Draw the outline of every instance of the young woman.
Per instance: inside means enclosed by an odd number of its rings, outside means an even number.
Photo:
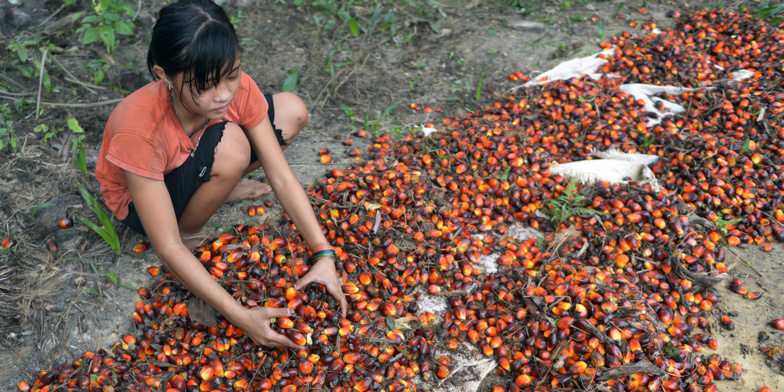
[[[148,237],[156,253],[169,270],[193,293],[217,310],[259,345],[300,347],[269,328],[269,319],[293,315],[291,309],[257,308],[251,310],[242,306],[216,282],[190,251],[209,235],[202,228],[222,203],[259,196],[270,191],[270,186],[241,177],[262,166],[279,201],[309,245],[315,259],[310,271],[294,285],[299,289],[310,283],[324,284],[327,290],[339,302],[345,318],[347,305],[334,264],[335,254],[323,235],[306,194],[285,160],[282,150],[307,123],[307,109],[298,96],[288,93],[263,96],[254,81],[241,70],[238,39],[225,11],[210,0],[182,0],[162,8],[153,30],[148,55],[148,67],[154,81],[130,95],[117,106],[107,122],[96,171],[106,202],[117,218],[132,229]]]

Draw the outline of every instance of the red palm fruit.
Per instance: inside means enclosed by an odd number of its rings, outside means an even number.
[[[298,296],[298,291],[293,287],[287,287],[284,294],[285,299],[289,301],[293,299]]]
[[[312,327],[305,323],[301,322],[297,321],[299,322],[295,322],[293,327],[299,331],[306,335],[310,333],[313,333],[314,331]]]
[[[730,331],[734,330],[735,328],[733,320],[730,317],[726,316],[722,316],[720,320],[721,323],[724,328]]]
[[[522,388],[526,388],[530,386],[532,382],[532,380],[530,376],[526,374],[520,374],[520,375],[516,377],[514,382],[517,387]]]
[[[441,379],[446,379],[449,375],[450,373],[449,368],[443,365],[439,365],[436,371],[436,376]]]
[[[608,336],[612,339],[616,341],[620,341],[622,338],[620,331],[617,328],[613,327],[609,330],[608,335]]]
[[[741,283],[739,279],[735,279],[730,285],[730,290],[735,293],[738,294],[742,295],[746,295],[748,292],[747,288]]]
[[[296,344],[300,346],[304,346],[308,344],[306,336],[297,330],[293,329],[291,329],[288,333],[288,337]]]
[[[328,155],[324,154],[326,155],[321,155],[320,159],[320,163],[323,164],[328,164],[332,162],[332,157],[329,155]]]
[[[236,380],[232,385],[233,388],[238,391],[248,390],[250,385],[250,381],[249,380],[245,378],[241,378],[241,379]]]
[[[661,377],[657,375],[658,376],[653,376],[650,380],[647,385],[648,390],[652,392],[658,390],[662,384],[662,381]]]
[[[148,242],[146,242],[142,241],[135,244],[133,248],[135,253],[142,253],[148,250],[150,245]]]
[[[350,364],[356,364],[363,360],[364,359],[364,355],[360,353],[348,353],[344,355],[344,357],[345,363]]]
[[[59,221],[59,226],[64,229],[66,229],[72,227],[74,224],[73,220],[70,218],[64,218]]]
[[[199,376],[202,380],[207,381],[213,378],[214,376],[214,371],[213,367],[208,365],[204,365],[199,371]]]
[[[586,371],[587,367],[587,363],[583,361],[578,361],[569,366],[569,371],[571,374],[578,375],[582,374]]]
[[[746,296],[747,299],[752,300],[756,300],[760,299],[763,295],[763,293],[759,292],[749,292]]]
[[[467,316],[467,311],[465,307],[461,306],[457,306],[454,310],[455,317],[459,320],[465,320]]]
[[[394,316],[398,313],[397,312],[395,305],[389,302],[384,302],[381,307],[384,314],[388,316]]]
[[[302,374],[307,375],[311,373],[313,369],[313,363],[308,361],[300,361],[298,365],[299,370],[301,375]]]
[[[361,285],[366,286],[367,286],[372,283],[372,275],[366,272],[361,272],[358,279]]]
[[[18,242],[14,239],[8,238],[3,238],[2,242],[0,243],[0,247],[2,247],[4,249],[8,249],[14,247],[17,243]]]
[[[559,329],[564,330],[569,330],[572,325],[574,324],[575,320],[573,317],[568,316],[560,319],[556,324]]]
[[[298,276],[296,277],[301,277],[305,275],[309,272],[310,267],[308,265],[304,264],[298,264],[294,266],[294,273]]]
[[[345,294],[354,294],[360,291],[356,284],[352,282],[348,282],[342,285],[342,289]]]
[[[780,319],[780,318],[772,321],[771,324],[772,327],[778,330],[784,330],[784,319]]]
[[[283,317],[276,319],[276,325],[280,328],[285,329],[289,329],[294,327],[294,323],[290,318],[286,317]]]

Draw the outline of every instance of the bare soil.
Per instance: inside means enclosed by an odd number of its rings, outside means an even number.
[[[0,253],[0,266],[13,272],[0,283],[0,287],[16,310],[0,318],[0,390],[15,390],[17,382],[34,380],[39,372],[70,361],[86,350],[109,349],[121,335],[134,330],[130,315],[138,298],[135,289],[150,283],[146,268],[160,264],[153,252],[135,253],[132,248],[142,238],[117,224],[124,252],[118,257],[97,235],[79,223],[65,230],[56,223],[77,214],[96,220],[74,187],[81,182],[97,195],[98,185],[93,175],[87,182],[71,161],[70,132],[63,130],[46,142],[34,129],[39,123],[66,129],[65,118],[75,117],[86,132],[85,144],[89,169],[93,170],[104,124],[114,106],[100,102],[120,98],[149,81],[145,65],[148,31],[163,0],[142,1],[134,37],[122,37],[119,49],[110,56],[96,44],[84,46],[69,19],[76,12],[87,10],[87,2],[63,7],[59,0],[28,0],[16,5],[0,2],[0,38],[7,49],[20,31],[45,31],[53,45],[47,66],[54,90],[41,98],[56,105],[43,105],[37,116],[34,101],[39,91],[38,77],[26,78],[17,70],[16,53],[5,49],[0,60],[0,104],[22,98],[27,100],[13,120],[20,147],[0,150],[0,235],[19,242],[12,250]],[[437,124],[442,115],[410,111],[412,102],[440,109],[449,116],[476,109],[505,96],[515,84],[506,77],[517,70],[533,76],[567,59],[599,52],[602,31],[588,19],[595,14],[604,21],[604,40],[630,28],[628,22],[654,19],[662,29],[673,24],[665,15],[670,10],[688,11],[707,6],[709,1],[689,2],[648,1],[645,13],[637,12],[642,2],[599,1],[587,3],[558,1],[537,8],[532,15],[521,16],[495,2],[451,0],[440,6],[395,7],[395,30],[354,36],[346,24],[330,32],[317,26],[318,10],[269,1],[228,0],[225,5],[230,16],[242,11],[238,27],[244,43],[243,68],[265,92],[280,91],[285,80],[297,66],[298,83],[294,90],[310,107],[310,123],[285,154],[302,184],[317,182],[329,168],[346,166],[351,160],[348,150],[366,151],[368,140],[352,135],[358,129],[405,133],[430,121]],[[709,315],[713,323],[713,337],[719,341],[718,354],[742,365],[745,373],[739,382],[719,382],[719,391],[755,391],[764,386],[784,391],[784,377],[766,365],[757,336],[763,330],[770,338],[764,345],[782,344],[782,334],[769,326],[770,320],[784,317],[784,285],[779,284],[782,271],[782,245],[767,254],[755,247],[733,248],[738,260],[725,281],[717,286],[722,301]],[[230,229],[234,224],[259,222],[281,212],[274,208],[265,216],[249,217],[247,209],[275,196],[223,206],[209,224],[216,230]],[[740,277],[749,290],[763,292],[762,298],[752,302],[726,289],[731,278]],[[108,62],[107,80],[95,86],[86,65],[98,57]],[[327,147],[334,159],[330,165],[320,165],[317,150]],[[729,332],[718,325],[721,315],[731,315],[736,329]],[[353,7],[351,11],[367,20],[375,10]],[[482,387],[490,390],[492,377]],[[55,252],[46,242],[57,244]],[[262,172],[251,175],[263,179]]]

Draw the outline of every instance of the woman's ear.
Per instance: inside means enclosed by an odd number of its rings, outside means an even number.
[[[163,68],[155,64],[152,68],[153,72],[158,76],[158,78],[162,80],[170,86],[172,85],[172,82],[168,79],[166,74]]]

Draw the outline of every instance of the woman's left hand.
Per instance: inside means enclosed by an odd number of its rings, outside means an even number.
[[[320,258],[315,262],[307,273],[293,285],[298,291],[313,282],[323,284],[327,290],[328,293],[340,303],[342,317],[345,318],[347,313],[347,302],[343,292],[341,283],[336,271],[334,263],[334,259],[328,258]]]

